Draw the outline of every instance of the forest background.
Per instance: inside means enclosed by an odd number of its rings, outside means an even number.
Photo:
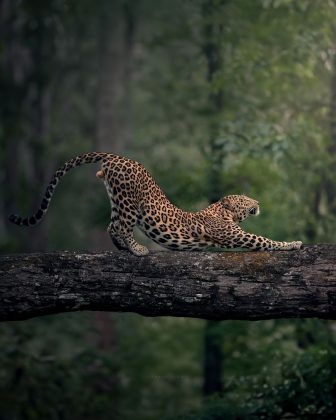
[[[27,215],[37,208],[45,188],[55,169],[73,156],[90,151],[115,152],[143,162],[173,202],[184,209],[197,210],[229,193],[246,194],[261,202],[261,216],[244,224],[250,231],[279,240],[313,242],[336,242],[336,2],[332,0],[97,0],[0,0],[0,247],[1,253],[63,250],[98,251],[113,249],[105,229],[109,220],[109,205],[103,184],[95,178],[96,166],[83,167],[70,173],[60,184],[45,220],[32,231],[9,225],[6,217],[12,212]],[[332,418],[336,410],[336,380],[335,325],[332,321],[310,320],[228,321],[216,323],[184,318],[147,318],[131,314],[93,312],[60,315],[0,325],[0,419],[153,419],[308,418]]]

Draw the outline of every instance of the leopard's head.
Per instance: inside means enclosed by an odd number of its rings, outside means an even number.
[[[224,197],[220,200],[224,208],[232,213],[235,222],[240,222],[245,219],[251,215],[257,216],[260,212],[259,206],[259,202],[244,195],[230,195]]]

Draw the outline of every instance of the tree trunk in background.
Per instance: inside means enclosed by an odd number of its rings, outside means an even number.
[[[19,168],[22,162],[20,151],[20,145],[22,137],[22,118],[24,97],[26,93],[27,71],[27,54],[20,42],[22,38],[22,28],[25,22],[18,9],[21,2],[16,0],[2,0],[0,3],[0,31],[1,39],[6,41],[5,47],[0,55],[0,63],[1,71],[3,75],[0,96],[7,101],[0,101],[0,114],[2,122],[3,132],[3,136],[0,140],[0,144],[3,148],[5,157],[1,163],[2,171],[0,178],[1,186],[1,230],[2,238],[8,237],[9,242],[12,232],[14,231],[13,226],[8,223],[8,215],[18,210],[19,198],[18,194],[20,181],[19,172]],[[22,232],[15,237],[19,239],[16,245],[13,244],[14,248],[19,247],[25,234]]]
[[[52,26],[46,17],[49,13],[53,13],[53,6],[33,4],[29,8],[25,8],[22,1],[15,1],[3,0],[0,4],[1,34],[5,40],[4,49],[1,55],[1,65],[4,75],[0,93],[7,99],[1,103],[1,115],[4,132],[3,142],[6,158],[3,163],[3,173],[2,178],[4,195],[2,211],[3,225],[8,234],[12,229],[7,220],[8,214],[22,212],[20,208],[22,189],[29,189],[30,195],[23,191],[25,199],[29,204],[27,208],[29,212],[35,211],[40,204],[41,196],[45,189],[46,179],[50,174],[50,165],[46,161],[48,139],[50,135],[50,88],[55,71],[54,55],[52,48],[56,34],[56,26]],[[14,231],[18,250],[21,246],[26,250],[47,250],[47,231],[48,221],[36,227],[33,234],[28,230]]]
[[[214,394],[221,394],[223,389],[221,374],[222,372],[222,359],[223,361],[222,343],[221,322],[209,320],[206,322],[204,334],[204,371],[203,394],[207,396]]]
[[[334,175],[336,171],[336,46],[333,52],[333,62],[330,85],[329,125],[330,129],[329,131],[330,135],[326,151],[329,158],[329,163],[324,167],[324,172],[321,176],[321,180],[314,195],[314,201],[311,209],[315,220],[321,218],[320,210],[319,209],[324,197],[326,197],[327,212],[332,216],[336,216],[336,184]],[[306,232],[309,242],[315,241],[318,235],[316,223],[311,223],[306,227]]]
[[[48,40],[52,36],[46,23],[43,11],[38,11],[35,20],[36,24],[36,28],[33,34],[34,44],[32,51],[32,60],[34,67],[31,74],[33,74],[29,93],[32,103],[31,110],[32,132],[31,130],[30,149],[31,159],[30,159],[32,183],[35,183],[34,196],[32,200],[32,209],[38,209],[46,186],[49,181],[50,173],[49,169],[50,165],[47,160],[48,155],[47,150],[47,146],[50,135],[51,92],[50,86],[52,82],[54,69],[48,59],[50,59],[50,54],[48,50],[50,47]],[[40,250],[44,250],[48,248],[48,222],[45,221],[36,227],[34,233],[29,240],[27,246],[31,251]]]
[[[328,167],[326,186],[325,184],[325,190],[327,195],[327,199],[328,207],[330,213],[335,216],[336,214],[336,184],[335,180],[336,164],[336,46],[334,49],[333,64],[330,90],[331,88],[330,99],[329,119],[330,123],[330,141],[328,149],[328,153],[331,160],[329,169]]]
[[[216,12],[224,3],[224,1],[205,0],[202,6],[202,14],[204,25],[204,44],[203,49],[207,65],[207,78],[210,90],[209,97],[210,113],[211,111],[209,132],[210,140],[209,194],[209,199],[210,203],[218,201],[222,194],[222,190],[220,182],[223,156],[222,155],[222,146],[217,146],[216,141],[218,130],[218,116],[223,108],[223,91],[220,89],[213,91],[214,76],[222,69],[222,62],[220,45],[222,32],[222,26],[220,22],[216,21]],[[220,323],[216,321],[206,321],[204,336],[203,385],[203,392],[205,396],[221,393],[223,388],[222,383],[222,361],[223,357],[222,346],[222,336]]]
[[[323,216],[320,211],[321,204],[326,200],[327,213],[334,218],[336,217],[336,183],[335,179],[336,167],[336,46],[333,52],[333,61],[330,85],[329,125],[329,130],[330,136],[327,148],[327,154],[329,158],[329,162],[325,166],[324,171],[321,175],[320,182],[313,193],[313,200],[311,208],[311,213],[312,219],[306,223],[305,233],[309,243],[315,243],[319,236],[317,220],[323,220]],[[309,328],[306,328],[307,320],[301,320],[296,326],[297,343],[299,348],[304,349],[316,343],[316,339]],[[321,324],[319,328],[326,328],[330,334],[334,334],[327,324]],[[324,234],[328,235],[329,226],[323,226]]]
[[[130,132],[131,123],[130,116],[130,110],[129,89],[131,78],[131,66],[133,47],[134,23],[134,15],[133,10],[129,2],[125,2],[121,5],[105,1],[100,20],[99,55],[100,66],[98,99],[97,108],[97,125],[96,146],[105,148],[104,151],[110,151],[117,154],[124,152],[128,145],[131,137]]]
[[[105,1],[101,8],[99,42],[99,78],[97,106],[96,136],[93,149],[122,155],[130,143],[131,135],[131,106],[129,96],[133,47],[134,23],[134,11],[130,2],[126,1],[121,4]],[[102,251],[109,249],[113,246],[105,228],[95,227],[91,234],[91,250]],[[108,223],[107,219],[106,228]]]
[[[327,154],[329,158],[329,162],[325,166],[324,171],[321,175],[321,180],[314,193],[313,201],[311,211],[313,217],[311,221],[307,223],[306,232],[307,238],[310,244],[318,239],[318,233],[316,221],[324,217],[320,213],[320,207],[322,202],[326,201],[327,212],[332,216],[336,217],[336,184],[334,175],[336,171],[336,46],[333,52],[333,61],[330,85],[329,125],[330,128],[329,133],[330,133],[329,142],[327,148]],[[328,226],[323,229],[328,230]]]
[[[131,70],[134,24],[134,8],[129,1],[117,2],[103,1],[101,9],[98,43],[99,41],[99,74],[97,106],[96,136],[93,149],[99,151],[109,152],[122,155],[130,142],[131,134],[131,117],[129,93],[131,78]],[[118,342],[117,320],[115,314],[100,312],[96,312],[91,319],[96,335],[95,341],[99,350],[111,354],[117,354]],[[110,250],[113,246],[110,238],[105,229],[110,221],[106,220],[106,227],[94,227],[90,234],[90,251],[103,251]],[[117,392],[120,387],[118,371],[115,371],[109,379],[101,378],[97,383],[97,387],[108,387],[117,407]],[[111,418],[118,418],[117,411],[111,414]]]

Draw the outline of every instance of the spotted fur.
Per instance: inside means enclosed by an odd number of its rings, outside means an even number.
[[[245,232],[237,224],[250,215],[259,215],[259,202],[243,195],[231,195],[224,197],[217,202],[198,212],[187,212],[178,208],[169,201],[163,192],[145,168],[138,162],[111,154],[94,152],[78,156],[65,163],[54,175],[47,188],[39,210],[32,216],[24,218],[14,215],[9,216],[10,221],[21,226],[29,226],[34,225],[40,221],[48,209],[54,191],[61,178],[71,169],[79,165],[102,161],[101,170],[97,172],[97,177],[104,181],[111,204],[111,219],[107,230],[114,244],[120,249],[126,249],[139,256],[148,254],[148,249],[134,240],[133,229],[136,225],[152,240],[164,247],[175,250],[197,250],[208,247],[216,247],[231,248],[240,247],[258,250],[285,250],[300,249],[302,242],[279,242]]]

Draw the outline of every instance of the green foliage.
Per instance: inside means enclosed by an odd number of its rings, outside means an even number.
[[[110,419],[112,414],[118,418],[133,419],[135,414],[139,419],[156,419],[164,413],[171,415],[195,405],[200,385],[199,369],[201,354],[201,340],[202,322],[194,320],[176,320],[168,318],[150,320],[137,316],[114,314],[109,317],[111,323],[116,324],[117,341],[115,352],[99,350],[95,347],[97,333],[89,314],[67,314],[19,323],[5,324],[0,325],[2,350],[0,357],[0,390],[1,394],[0,407],[2,418],[13,420],[25,418],[29,420],[49,418],[54,419]],[[163,327],[166,334],[160,334]]]
[[[292,355],[280,352],[271,367],[266,363],[258,374],[248,376],[243,374],[231,382],[223,398],[216,397],[205,400],[203,407],[199,410],[181,417],[181,420],[214,420],[226,418],[231,419],[275,419],[279,418],[322,419],[329,419],[333,417],[336,408],[335,403],[336,380],[334,374],[336,367],[336,353],[334,349],[323,350],[314,348],[310,350]]]
[[[112,388],[114,384],[106,378],[113,378],[117,366],[111,359],[106,357],[87,343],[83,346],[83,335],[85,331],[80,320],[84,321],[84,317],[72,316],[66,318],[67,325],[64,329],[65,316],[59,316],[37,321],[30,321],[26,324],[18,323],[1,326],[3,350],[1,354],[1,389],[0,410],[4,419],[40,419],[45,418],[58,419],[105,418],[110,418],[105,414],[113,407],[106,390]],[[105,385],[106,391],[98,395],[101,381]],[[97,398],[91,398],[97,392]],[[87,322],[83,325],[89,326]]]

